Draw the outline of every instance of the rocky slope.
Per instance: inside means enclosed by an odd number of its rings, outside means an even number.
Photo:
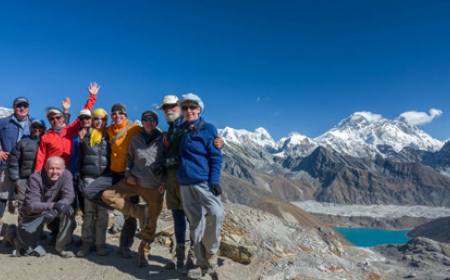
[[[435,280],[450,279],[449,275],[450,263],[450,245],[441,243],[425,238],[414,238],[404,245],[400,246],[386,246],[378,247],[376,250],[386,257],[393,261],[397,261],[401,266],[405,266],[409,268],[409,274],[402,278],[413,279],[426,279]],[[397,277],[393,279],[401,279]]]
[[[414,237],[424,237],[440,242],[450,243],[450,216],[444,217],[433,220],[428,223],[423,224],[416,227],[408,233],[409,236]]]

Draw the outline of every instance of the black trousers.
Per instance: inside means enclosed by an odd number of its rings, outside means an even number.
[[[45,220],[45,212],[39,215],[33,216],[24,216],[20,219],[17,232],[18,248],[17,249],[30,252],[40,245],[41,236],[45,223],[47,226],[52,233],[56,235],[56,239],[55,250],[60,251],[65,250],[65,247],[72,241],[73,224],[74,222],[73,217],[73,210],[71,210],[69,215],[61,214],[50,221]]]

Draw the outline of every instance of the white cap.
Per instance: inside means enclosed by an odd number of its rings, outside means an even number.
[[[82,116],[87,116],[91,117],[91,111],[87,109],[82,109],[79,113],[78,117],[79,115],[79,117]]]
[[[58,108],[54,107],[50,107],[48,108],[47,109],[47,114],[46,112],[47,117],[54,114],[56,115],[60,115],[64,113]]]
[[[179,99],[178,98],[177,96],[173,95],[167,95],[166,97],[165,95],[160,106],[159,105],[159,109],[162,109],[164,105],[170,105],[177,104]]]
[[[187,94],[182,95],[181,101],[180,103],[182,104],[189,101],[192,102],[197,103],[200,108],[201,108],[201,112],[205,111],[204,110],[204,104],[200,97],[195,94],[191,93],[187,93]]]

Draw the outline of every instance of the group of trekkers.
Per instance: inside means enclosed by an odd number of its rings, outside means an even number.
[[[50,126],[47,130],[44,121],[34,119],[29,115],[30,103],[24,96],[13,99],[13,114],[0,120],[0,236],[13,247],[13,256],[31,255],[44,256],[46,252],[42,245],[45,238],[44,225],[50,230],[56,253],[63,257],[84,257],[94,251],[100,256],[110,254],[106,242],[109,213],[114,209],[123,213],[125,221],[121,233],[118,253],[125,258],[130,258],[134,255],[131,249],[135,235],[141,240],[137,254],[137,265],[147,266],[151,245],[155,238],[158,218],[163,208],[164,198],[168,209],[172,211],[176,244],[175,260],[167,266],[188,274],[191,279],[215,273],[221,230],[224,218],[224,210],[221,198],[222,190],[220,184],[223,139],[218,136],[216,127],[203,119],[204,103],[197,95],[190,93],[183,95],[180,99],[174,95],[164,96],[160,106],[168,125],[168,131],[162,132],[158,126],[158,114],[150,109],[141,114],[141,124],[128,120],[126,105],[114,104],[110,111],[111,123],[108,127],[108,112],[102,108],[94,108],[100,86],[92,82],[87,89],[89,94],[86,104],[74,121],[70,122],[70,99],[64,99],[62,109],[50,106],[45,113]],[[68,249],[76,226],[75,214],[82,212],[81,244],[75,254]],[[6,210],[13,213],[18,209],[18,223],[8,225],[1,220]],[[189,226],[190,243],[186,239],[186,231]]]

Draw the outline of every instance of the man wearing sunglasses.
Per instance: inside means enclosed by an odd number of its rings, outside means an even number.
[[[139,134],[133,137],[128,147],[127,162],[127,166],[125,178],[103,192],[102,196],[102,200],[109,206],[120,211],[126,215],[139,219],[141,228],[139,236],[142,240],[139,248],[137,261],[139,266],[145,266],[148,264],[147,257],[150,251],[150,245],[154,241],[157,225],[157,220],[161,212],[163,206],[164,190],[164,166],[163,157],[164,149],[162,141],[162,134],[158,127],[158,117],[156,113],[152,111],[145,111],[141,117],[142,127]],[[126,199],[137,195],[141,197],[148,205],[136,205]]]
[[[66,166],[70,166],[70,160],[72,152],[72,143],[73,139],[80,129],[80,119],[78,118],[70,124],[66,124],[64,112],[57,108],[53,107],[47,109],[47,118],[51,126],[51,128],[42,136],[37,155],[35,171],[41,171],[47,159],[52,156],[61,156],[65,161]],[[95,104],[97,96],[100,86],[95,83],[91,83],[88,88],[89,97],[84,107],[84,109],[92,110]]]
[[[176,175],[180,160],[179,155],[179,146],[181,139],[186,131],[183,129],[182,125],[184,120],[182,115],[178,97],[174,95],[166,95],[159,107],[164,113],[165,118],[169,126],[167,131],[164,135],[164,144],[166,148],[166,153],[165,166],[167,175],[166,182],[166,192],[165,196],[167,209],[171,210],[173,219],[176,243],[175,257],[176,261],[170,263],[165,267],[171,269],[176,268],[177,270],[185,272],[189,269],[193,267],[193,251],[192,242],[186,260],[186,249],[185,247],[186,239],[187,219],[183,207],[180,192],[179,184]],[[221,137],[214,138],[214,146],[220,150],[224,143]]]
[[[91,127],[92,123],[92,115],[90,110],[86,109],[82,109],[79,113],[78,117],[80,125],[80,129],[73,139],[72,144],[72,152],[70,160],[70,165],[69,169],[73,176],[74,182],[75,198],[73,208],[77,211],[84,211],[84,202],[83,198],[82,193],[79,186],[79,175],[78,164],[79,152],[80,144],[82,140]]]
[[[30,128],[32,120],[29,116],[29,102],[27,98],[23,97],[18,97],[14,99],[13,104],[14,113],[7,117],[0,119],[0,228],[1,226],[1,221],[8,202],[12,198],[14,185],[9,179],[7,168],[7,161],[11,151],[15,148],[17,143],[25,136],[30,136]],[[10,211],[12,211],[13,207],[10,207]]]
[[[214,278],[217,264],[217,255],[220,245],[220,235],[224,218],[224,209],[221,199],[222,190],[220,184],[222,160],[222,153],[214,144],[214,139],[218,136],[217,129],[212,124],[205,122],[201,115],[204,110],[204,103],[197,95],[190,93],[182,96],[181,105],[184,122],[182,126],[185,131],[179,144],[179,166],[177,170],[177,178],[180,185],[180,192],[184,210],[189,221],[190,233],[193,244],[198,267],[188,270],[188,278],[198,279],[208,274]]]

